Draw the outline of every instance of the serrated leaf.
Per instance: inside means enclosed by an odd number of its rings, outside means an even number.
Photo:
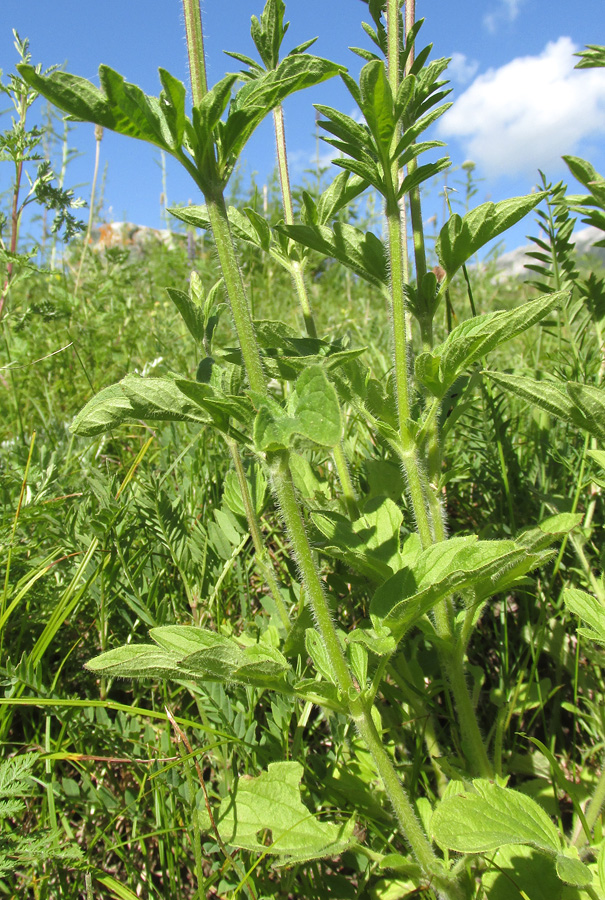
[[[174,149],[174,140],[162,112],[158,98],[146,95],[137,85],[127,82],[119,73],[107,66],[101,65],[99,69],[100,84],[106,95],[115,119],[114,131],[154,144],[170,152]]]
[[[257,450],[264,452],[289,448],[292,442],[302,438],[320,446],[333,447],[339,442],[342,430],[342,423],[337,394],[333,386],[328,380],[321,366],[312,365],[302,371],[297,379],[286,410],[273,403],[269,405],[266,400],[257,415],[254,426],[254,440]]]
[[[183,379],[177,379],[175,383],[178,389],[198,407],[206,413],[206,421],[211,420],[220,431],[229,432],[229,418],[231,417],[244,424],[250,424],[254,416],[254,409],[248,397],[224,394],[209,384]]]
[[[551,381],[539,381],[526,377],[486,371],[484,374],[497,384],[525,400],[570,423],[586,431],[605,442],[605,405],[603,389],[569,382],[567,384]],[[590,414],[591,408],[596,412],[595,417]]]
[[[201,411],[197,405],[189,400],[178,387],[176,381],[167,377],[144,377],[130,373],[119,384],[131,404],[134,416],[138,419],[149,421],[186,421],[204,423],[208,421],[208,417]]]
[[[133,407],[119,384],[114,384],[102,390],[92,398],[75,417],[70,427],[71,432],[84,436],[94,436],[106,432],[132,418],[133,414]]]
[[[280,105],[287,97],[296,92],[318,84],[342,72],[342,67],[328,60],[308,55],[296,54],[284,59],[274,68],[264,72],[243,85],[233,99],[221,138],[221,149],[225,157],[237,158],[254,130],[271,110]]]
[[[461,323],[452,330],[444,342],[436,347],[429,353],[420,354],[416,362],[416,374],[421,382],[441,399],[460,374],[498,346],[521,333],[546,316],[553,308],[564,303],[569,296],[569,292],[562,291],[540,297],[510,311],[501,311],[477,316]]]
[[[189,295],[175,288],[167,288],[167,293],[177,308],[186,325],[188,330],[196,341],[201,344],[203,341],[205,329],[204,315],[202,307],[192,301]]]
[[[25,82],[63,111],[78,119],[91,122],[116,131],[116,119],[107,98],[102,91],[86,79],[63,72],[57,71],[48,76],[37,73],[34,67],[26,64],[18,64],[17,69]]]
[[[508,199],[495,204],[491,202],[485,203],[461,217],[457,214],[452,215],[442,228],[436,242],[435,249],[440,263],[450,279],[460,267],[470,259],[480,248],[518,222],[544,198],[544,192]]]
[[[464,853],[488,852],[506,844],[527,844],[551,854],[558,854],[561,850],[561,842],[556,828],[544,810],[531,797],[482,779],[473,781],[474,791],[447,797],[440,802],[434,811],[431,822],[431,831],[438,844],[451,850]]]

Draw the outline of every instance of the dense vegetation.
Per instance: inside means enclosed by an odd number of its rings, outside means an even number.
[[[232,898],[545,898],[605,898],[603,799],[605,591],[603,568],[605,398],[602,391],[605,278],[593,261],[573,255],[574,214],[605,230],[605,181],[583,160],[566,160],[588,194],[574,197],[543,179],[541,194],[450,216],[434,245],[423,237],[420,184],[432,190],[443,162],[417,166],[418,138],[443,100],[442,62],[412,48],[418,26],[399,19],[400,3],[369,2],[375,55],[366,50],[360,90],[348,80],[368,127],[323,106],[324,125],[350,163],[348,173],[289,189],[283,173],[265,199],[233,189],[229,242],[221,225],[222,195],[237,156],[223,122],[234,79],[210,91],[192,84],[199,116],[187,127],[178,82],[163,72],[164,107],[136,94],[140,118],[129,104],[136,90],[107,69],[94,103],[88,87],[35,71],[18,43],[25,66],[4,85],[19,114],[2,138],[3,165],[16,173],[2,228],[1,506],[0,697],[0,897],[46,900]],[[25,112],[41,93],[79,117],[159,144],[156,116],[164,115],[164,150],[187,159],[207,203],[177,210],[172,241],[98,248],[80,231],[71,194],[42,161],[26,199],[53,216],[63,247],[50,237],[37,258],[20,256],[16,229],[22,161],[43,143],[44,131],[28,129]],[[298,48],[279,62],[284,10],[281,0],[270,0],[251,30],[264,66],[237,55],[248,74],[225,115],[238,117],[237,136],[273,109],[279,135],[280,103],[288,91],[337,75],[339,68]],[[524,281],[498,278],[494,267],[476,264],[476,252],[533,209],[536,263]],[[369,232],[367,185],[385,198],[385,246]],[[402,169],[415,275],[396,268],[407,256],[397,184]],[[603,64],[605,52],[591,47],[579,65]],[[236,251],[244,296],[230,267],[230,251]],[[196,42],[195,15],[187,21],[190,48]]]

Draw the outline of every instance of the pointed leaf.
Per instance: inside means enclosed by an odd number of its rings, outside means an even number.
[[[578,629],[579,633],[596,642],[605,645],[605,607],[600,601],[583,590],[570,588],[564,588],[563,597],[565,604],[570,611],[579,617],[581,621],[590,627]]]
[[[110,676],[134,678],[153,677],[179,677],[178,668],[179,654],[170,652],[154,645],[128,645],[111,650],[100,655],[86,663],[86,668],[94,672],[101,672]]]
[[[447,797],[439,803],[431,819],[431,831],[438,844],[451,850],[466,853],[487,852],[505,844],[528,844],[551,854],[558,854],[561,849],[561,841],[556,828],[544,810],[529,796],[481,779],[473,781],[474,791]]]
[[[461,373],[501,344],[521,333],[546,316],[552,309],[566,301],[569,296],[568,292],[562,291],[540,297],[510,311],[503,311],[480,315],[465,321],[455,327],[444,342],[436,347],[429,353],[422,354],[416,361],[416,373],[420,381],[441,399]],[[436,360],[440,361],[437,374]]]
[[[254,130],[271,110],[278,106],[292,93],[318,84],[342,72],[342,67],[328,60],[317,57],[299,54],[288,56],[274,69],[270,69],[247,83],[238,91],[231,104],[225,128],[222,137],[222,151],[225,156],[237,158]]]
[[[514,225],[537,205],[546,196],[544,192],[520,197],[508,199],[495,204],[488,202],[467,213],[463,218],[456,214],[450,217],[439,233],[435,248],[440,263],[450,279],[460,267],[470,259],[482,246]]]

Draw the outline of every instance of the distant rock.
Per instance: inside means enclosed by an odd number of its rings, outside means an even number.
[[[91,245],[93,249],[99,251],[109,248],[117,247],[131,250],[137,255],[143,255],[146,246],[151,242],[158,242],[164,244],[168,249],[172,249],[187,242],[187,234],[174,232],[167,229],[156,229],[127,222],[110,222],[93,227],[91,237]]]

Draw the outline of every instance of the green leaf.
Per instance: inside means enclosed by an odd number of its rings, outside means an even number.
[[[562,304],[569,296],[568,292],[562,291],[540,297],[510,311],[501,311],[477,316],[461,323],[454,328],[443,343],[437,346],[430,352],[421,354],[416,361],[416,374],[419,380],[438,397],[442,398],[461,373],[498,346],[521,333],[543,318],[555,307]]]
[[[575,857],[572,853],[572,848],[569,848],[566,852],[558,855],[556,859],[556,871],[559,878],[566,883],[581,888],[585,888],[592,884],[593,878],[591,871],[578,857],[576,852]]]
[[[187,119],[185,111],[186,90],[184,84],[161,67],[159,73],[163,91],[160,95],[160,105],[165,120],[172,136],[172,146],[175,151],[182,146]]]
[[[344,68],[328,60],[313,56],[296,54],[285,58],[277,67],[261,74],[244,84],[233,98],[225,126],[221,135],[221,151],[225,158],[237,158],[254,130],[271,110],[278,106],[293,93],[318,84],[336,75]]]
[[[462,218],[457,214],[452,215],[443,227],[436,242],[435,249],[440,263],[450,280],[460,267],[470,259],[482,246],[514,225],[536,206],[547,195],[543,192],[505,200],[495,204],[491,202],[486,203],[469,212]]]
[[[605,388],[573,382],[567,382],[567,391],[575,406],[590,425],[592,433],[598,437],[600,441],[605,441]]]
[[[149,421],[187,421],[204,423],[208,421],[208,416],[203,414],[197,405],[189,400],[178,387],[176,381],[168,377],[144,377],[137,375],[129,374],[119,384],[131,404],[134,418]]]
[[[529,552],[525,546],[510,540],[478,541],[475,536],[455,537],[427,548],[385,582],[374,594],[369,608],[375,626],[387,626],[399,638],[441,599],[449,594],[473,586],[478,598],[491,596],[502,588],[501,584],[507,583],[534,568],[545,558],[543,554]]]
[[[151,645],[127,645],[107,652],[90,661],[86,666],[93,671],[102,671],[113,676],[137,678],[150,676],[186,680],[232,682],[293,692],[287,682],[286,675],[290,669],[288,662],[278,650],[266,643],[252,643],[241,647],[241,641],[221,635],[207,629],[191,626],[167,626],[152,629],[149,634],[157,644]]]
[[[539,804],[528,796],[479,778],[473,782],[473,791],[447,797],[438,804],[432,816],[431,829],[434,838],[439,845],[454,851],[465,853],[489,852],[505,844],[527,844],[550,854],[560,854],[561,842],[557,829]]]
[[[390,576],[401,567],[402,562],[399,550],[399,533],[403,519],[400,509],[393,501],[385,497],[379,497],[367,503],[363,513],[356,521],[351,523],[348,518],[337,513],[326,511],[311,512],[313,522],[326,539],[326,545],[321,547],[323,552],[345,561],[354,569],[380,583]]]
[[[393,107],[393,98],[384,63],[373,61],[362,67],[359,80],[361,99],[361,107],[364,117],[380,151],[381,158],[385,164],[389,163],[391,146],[395,129],[395,123]]]
[[[265,506],[267,498],[267,482],[260,465],[252,464],[246,473],[246,479],[252,504],[257,516],[260,516]],[[224,501],[229,509],[238,517],[245,518],[246,514],[242,498],[237,474],[233,471],[229,471],[225,477],[223,496]]]
[[[605,606],[593,596],[582,590],[573,588],[564,588],[563,597],[565,604],[569,610],[580,618],[582,622],[589,626],[588,628],[579,628],[578,632],[593,641],[605,645]]]
[[[77,119],[94,123],[116,131],[116,119],[107,98],[102,91],[86,79],[66,73],[57,71],[48,76],[37,73],[34,67],[26,64],[19,64],[17,68],[24,81],[60,109]]]
[[[252,16],[251,23],[251,35],[261,58],[267,68],[274,68],[278,65],[280,48],[290,23],[284,24],[283,20],[285,11],[285,5],[283,0],[267,0],[259,21],[256,16]]]
[[[492,856],[493,866],[484,873],[481,882],[486,896],[490,900],[543,900],[581,900],[580,894],[572,889],[566,888],[557,876],[554,857],[546,855],[530,846],[505,844]]]
[[[575,68],[579,69],[601,67],[605,67],[605,46],[588,44],[585,50],[573,55],[580,57],[580,61],[576,64]]]
[[[337,680],[330,657],[328,653],[325,645],[319,633],[313,628],[307,628],[305,634],[305,647],[308,654],[311,659],[316,670],[327,681],[335,685],[337,684]]]
[[[209,384],[183,379],[177,379],[175,383],[179,390],[191,400],[194,405],[206,413],[206,421],[211,420],[220,431],[227,433],[230,429],[230,417],[246,425],[252,422],[254,415],[254,409],[249,398],[243,396],[224,394]]]
[[[135,678],[156,677],[168,678],[173,677],[179,678],[185,676],[179,675],[178,666],[180,655],[163,649],[154,644],[150,645],[127,645],[105,652],[86,663],[86,668],[94,672],[100,672],[110,676]]]
[[[297,379],[286,410],[281,409],[277,403],[268,404],[266,400],[259,410],[254,425],[254,441],[257,450],[264,452],[289,448],[292,442],[297,438],[302,438],[320,446],[333,447],[341,440],[342,424],[337,394],[333,386],[328,380],[320,365],[312,365],[302,371]]]
[[[189,331],[195,340],[201,344],[204,336],[204,316],[202,307],[193,301],[191,296],[175,288],[167,288],[167,293],[177,308]]]
[[[94,396],[75,417],[70,427],[72,432],[83,436],[94,436],[110,430],[126,421],[131,421],[133,414],[133,408],[119,383],[107,387]]]
[[[239,778],[234,789],[221,803],[215,818],[219,833],[227,846],[277,856],[276,865],[285,865],[338,855],[344,852],[352,841],[354,822],[350,820],[340,825],[320,820],[310,812],[300,799],[300,783],[304,769],[298,762],[277,762],[269,764],[268,769],[255,778]],[[201,819],[208,821],[203,813]],[[205,827],[209,831],[209,821]]]
[[[335,223],[333,230],[327,226],[295,225],[279,225],[276,229],[301,244],[339,261],[376,287],[381,288],[388,284],[388,270],[387,257],[383,243],[371,232],[365,233],[353,226]]]
[[[539,381],[523,376],[510,375],[486,371],[484,374],[501,387],[556,416],[592,434],[601,441],[605,441],[605,391],[601,388],[569,382],[567,384],[553,381]]]
[[[115,119],[114,131],[154,144],[170,152],[174,149],[174,140],[163,114],[158,98],[146,95],[137,85],[129,83],[119,73],[107,66],[101,64],[99,71],[101,85],[106,95]]]

